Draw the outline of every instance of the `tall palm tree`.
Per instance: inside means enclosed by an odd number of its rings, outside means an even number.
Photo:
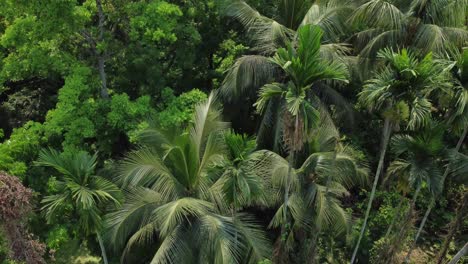
[[[151,263],[236,263],[241,261],[250,263],[264,259],[269,253],[269,243],[265,235],[249,216],[242,214],[231,217],[223,195],[215,184],[220,175],[211,172],[224,161],[226,153],[223,135],[229,124],[221,120],[221,112],[215,101],[215,97],[212,93],[206,101],[196,107],[192,123],[183,131],[164,131],[153,127],[142,134],[143,148],[129,154],[120,167],[120,181],[127,192],[127,201],[120,210],[108,216],[108,229],[107,238],[113,242],[115,248],[125,247],[123,259],[134,245],[151,244],[157,236],[159,243]]]
[[[468,132],[468,51],[466,48],[462,53],[455,52],[455,57],[457,60],[452,71],[455,78],[453,79],[455,83],[453,89],[447,90],[448,94],[451,98],[448,108],[449,109],[445,116],[448,116],[447,120],[447,124],[451,127],[453,132],[460,135],[454,151],[455,153],[459,152],[462,145]],[[412,246],[408,252],[406,259],[409,260],[412,250],[415,245],[431,211],[435,205],[435,196],[431,201],[425,213],[414,239]],[[445,183],[445,179],[453,169],[451,164],[449,162],[443,176],[443,184]],[[446,92],[439,96],[443,98]]]
[[[288,160],[271,151],[263,150],[256,153],[263,172],[259,175],[263,178],[269,207],[278,208],[270,223],[270,227],[279,227],[290,221],[291,232],[283,236],[288,249],[293,248],[297,249],[302,248],[303,253],[298,249],[294,254],[303,260],[308,259],[310,263],[314,263],[316,257],[315,252],[316,242],[321,231],[328,231],[336,237],[349,233],[350,216],[343,208],[340,202],[340,198],[349,194],[347,190],[353,186],[366,184],[367,178],[367,169],[365,165],[353,157],[354,153],[351,149],[338,143],[339,133],[329,118],[322,117],[319,126],[310,137],[302,152],[298,154],[299,166],[292,168]],[[286,191],[290,191],[288,201],[284,201],[283,197]],[[289,185],[290,189],[284,187]]]
[[[347,46],[340,43],[346,32],[346,20],[353,10],[351,1],[339,1],[333,0],[319,1],[297,0],[283,0],[274,2],[275,10],[274,19],[264,16],[245,2],[241,0],[224,1],[224,13],[240,22],[247,31],[248,36],[254,41],[254,55],[249,55],[239,58],[228,72],[221,88],[223,95],[229,98],[238,98],[247,94],[255,96],[259,88],[273,80],[280,80],[277,66],[267,58],[274,54],[278,48],[285,48],[298,37],[299,28],[305,25],[314,25],[320,27],[323,33],[322,44],[320,48],[321,55],[325,58],[339,57],[349,50]],[[334,94],[337,100],[341,99],[338,94]]]
[[[120,189],[113,183],[95,174],[97,162],[97,154],[92,156],[84,152],[65,154],[52,149],[40,151],[39,158],[36,164],[40,166],[45,166],[53,168],[62,175],[57,182],[57,194],[46,196],[42,201],[43,207],[40,209],[44,211],[48,222],[53,222],[54,220],[72,207],[71,211],[74,217],[78,218],[78,226],[83,230],[86,235],[91,234],[96,234],[101,249],[103,262],[107,264],[107,257],[105,247],[101,235],[102,228],[103,224],[102,217],[105,212],[105,207],[111,204],[116,206],[120,205]]]
[[[444,55],[454,48],[460,48],[464,46],[468,40],[468,32],[466,28],[467,21],[465,8],[468,4],[468,0],[434,0],[430,1],[422,0],[407,1],[391,0],[367,0],[356,8],[350,20],[357,32],[354,37],[354,46],[359,52],[362,57],[369,57],[374,58],[380,49],[387,48],[411,48],[425,54],[432,52],[439,55]]]
[[[260,113],[264,112],[268,105],[272,104],[276,101],[279,105],[276,110],[279,116],[283,118],[284,122],[283,126],[277,125],[280,129],[289,152],[289,161],[288,176],[286,180],[284,196],[284,218],[287,218],[289,191],[290,186],[289,179],[295,159],[295,152],[300,151],[312,128],[318,123],[319,117],[318,109],[320,105],[319,101],[309,90],[313,89],[313,85],[321,81],[330,80],[346,81],[347,71],[343,63],[324,61],[320,56],[320,41],[322,34],[321,29],[317,26],[305,25],[299,29],[297,48],[292,47],[292,43],[288,44],[288,49],[280,48],[271,61],[277,65],[286,73],[288,80],[286,83],[274,83],[268,84],[262,87],[259,94],[259,98],[255,104]],[[286,227],[283,227],[285,233],[287,233]],[[285,226],[289,225],[286,220]]]
[[[456,210],[456,214],[453,220],[450,222],[447,234],[446,234],[443,242],[439,252],[436,257],[436,261],[435,263],[439,264],[443,263],[445,258],[451,242],[458,229],[463,222],[466,217],[468,205],[468,193],[465,188],[459,195],[460,199]],[[451,163],[452,170],[452,176],[456,177],[460,177],[461,182],[465,183],[467,181],[468,169],[468,156],[461,153],[455,152],[453,155],[453,159]],[[459,251],[455,257],[453,257],[450,263],[454,263],[458,262],[457,257],[461,257],[466,253],[467,247],[466,243],[463,248]]]
[[[442,170],[448,157],[443,137],[445,131],[445,127],[440,125],[432,124],[414,135],[402,134],[397,135],[392,138],[392,149],[398,159],[390,165],[391,170],[391,174],[397,175],[399,174],[407,178],[410,185],[415,187],[415,191],[408,211],[405,215],[405,219],[403,219],[403,223],[407,223],[411,217],[414,210],[415,204],[421,189],[423,182],[426,182],[432,197],[436,197],[443,190],[443,175]],[[393,241],[389,248],[388,259],[392,259],[401,246],[401,239],[404,238],[408,227],[403,224],[397,235],[393,237]]]
[[[389,49],[378,52],[378,57],[385,62],[385,67],[375,73],[375,77],[367,81],[359,95],[359,100],[360,104],[370,109],[370,111],[377,112],[384,117],[380,155],[370,196],[361,230],[352,256],[351,263],[354,263],[359,248],[360,242],[364,234],[378,183],[380,176],[383,171],[384,160],[387,148],[392,131],[398,128],[400,123],[404,120],[407,124],[407,128],[412,130],[421,128],[428,124],[431,114],[432,103],[428,100],[428,96],[438,89],[451,86],[449,72],[450,68],[446,62],[434,60],[431,54],[426,55],[423,59],[418,59],[413,53],[403,49],[398,54]]]

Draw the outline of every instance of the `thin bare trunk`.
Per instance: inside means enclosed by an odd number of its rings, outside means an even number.
[[[417,198],[419,195],[422,185],[423,184],[419,183],[410,204],[410,207],[402,221],[402,226],[398,233],[394,238],[393,236],[393,240],[389,247],[388,253],[389,259],[393,259],[394,258],[396,253],[398,253],[400,249],[403,245],[402,241],[404,241],[406,234],[406,232],[411,224],[411,218],[413,214]]]
[[[104,264],[108,264],[108,262],[106,252],[103,241],[98,231],[97,233],[96,233],[100,248],[101,248],[101,252],[103,260],[103,262]]]
[[[412,243],[405,258],[405,263],[408,263],[410,259],[412,252],[415,246],[423,228],[434,205],[435,204],[435,200],[436,199],[432,198],[427,210],[419,227],[416,235],[413,242]]]
[[[385,235],[385,237],[388,237],[390,234],[397,219],[400,213],[404,198],[402,197],[401,197],[398,205],[394,214],[391,224],[389,226]]]
[[[375,194],[379,180],[380,175],[383,169],[384,160],[391,132],[391,128],[390,119],[387,117],[384,122],[382,146],[378,165],[369,200],[367,207],[365,216],[363,224],[361,228],[360,234],[353,253],[350,263],[353,264],[356,258],[357,252],[358,252],[360,243],[364,235],[371,208],[372,208],[372,204]]]
[[[458,263],[459,260],[468,253],[468,241],[453,258],[448,264],[454,264]]]
[[[109,96],[107,88],[107,79],[105,69],[105,60],[106,54],[105,50],[101,51],[97,50],[98,62],[98,68],[101,81],[101,88],[100,92],[102,98],[107,99],[109,98]],[[99,18],[98,25],[99,34],[98,37],[98,42],[102,44],[104,41],[104,28],[105,18],[102,6],[102,4],[101,0],[96,0],[96,4],[98,12],[98,20]]]
[[[408,263],[411,254],[416,244],[420,234],[426,222],[427,218],[435,204],[435,198],[433,198],[431,202],[419,227],[418,231],[416,235],[413,243],[409,250],[407,255],[405,259],[405,263]],[[465,127],[457,143],[455,150],[456,152],[460,152],[459,151],[468,131],[468,127]],[[442,180],[442,184],[444,185],[446,177],[447,177],[451,169],[451,164],[449,163],[444,173]]]
[[[462,222],[466,213],[467,208],[468,204],[468,193],[464,193],[463,196],[462,201],[459,205],[456,212],[456,216],[454,220],[450,223],[449,230],[444,240],[443,244],[439,253],[437,257],[437,264],[441,264],[445,258],[450,243],[458,228]]]

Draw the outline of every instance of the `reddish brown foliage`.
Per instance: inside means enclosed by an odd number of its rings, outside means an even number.
[[[37,264],[45,263],[43,256],[46,250],[45,245],[34,239],[32,235],[26,229],[23,220],[27,214],[31,211],[31,206],[30,202],[32,197],[32,191],[22,185],[18,178],[0,172],[0,228],[2,228],[7,237],[11,251],[11,258],[20,261],[25,261],[26,263]]]

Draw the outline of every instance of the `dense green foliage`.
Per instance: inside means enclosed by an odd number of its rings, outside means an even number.
[[[351,263],[443,263],[453,258],[466,242],[468,202],[468,148],[465,140],[468,128],[468,0],[139,0],[0,0],[0,263]]]

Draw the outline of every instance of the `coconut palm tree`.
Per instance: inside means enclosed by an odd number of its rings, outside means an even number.
[[[143,147],[129,154],[120,167],[119,180],[126,191],[127,200],[121,209],[108,215],[108,240],[113,242],[115,248],[125,247],[122,258],[124,259],[133,246],[149,244],[157,237],[159,242],[151,263],[233,263],[243,261],[251,263],[264,259],[269,253],[269,243],[265,235],[249,216],[244,214],[236,214],[236,217],[231,217],[223,195],[215,184],[220,175],[211,171],[222,164],[226,156],[226,147],[224,143],[224,134],[229,124],[221,120],[221,113],[215,101],[215,97],[212,93],[206,102],[197,106],[191,124],[183,131],[164,131],[157,128],[150,128],[142,134]]]
[[[50,149],[51,150],[42,150],[36,163],[37,165],[51,167],[61,174],[57,181],[57,194],[46,196],[42,201],[43,207],[41,208],[45,213],[47,221],[50,223],[71,209],[74,217],[78,218],[78,226],[83,230],[86,235],[91,234],[96,235],[101,249],[103,262],[107,264],[107,257],[105,247],[101,235],[102,228],[103,224],[102,217],[105,212],[105,207],[112,204],[116,206],[120,205],[120,190],[116,185],[102,177],[96,175],[97,155],[92,156],[85,152],[71,153],[59,153],[58,151]]]
[[[281,235],[288,249],[298,249],[294,254],[303,260],[307,258],[311,264],[316,260],[315,249],[319,234],[323,231],[328,231],[336,237],[345,234],[349,231],[350,216],[343,208],[340,202],[340,198],[349,194],[347,190],[353,186],[366,184],[367,178],[367,169],[364,163],[355,159],[352,149],[338,143],[339,135],[330,118],[322,115],[319,128],[315,130],[305,145],[303,151],[298,154],[298,166],[291,169],[291,165],[288,160],[273,152],[266,150],[258,151],[259,160],[265,173],[258,174],[263,178],[268,201],[267,207],[278,208],[268,227],[276,228],[290,222],[291,232]],[[283,198],[287,190],[289,198],[286,202]],[[285,188],[288,184],[290,188]]]
[[[431,54],[426,55],[423,59],[418,59],[415,54],[404,49],[397,53],[389,49],[378,52],[378,57],[383,60],[386,64],[384,68],[376,72],[374,78],[367,81],[359,95],[359,100],[360,104],[366,107],[371,111],[380,113],[384,118],[384,122],[379,160],[362,227],[352,256],[351,263],[354,263],[359,247],[360,242],[364,234],[375,193],[383,168],[386,151],[392,131],[398,128],[400,123],[405,121],[408,129],[413,130],[426,126],[430,120],[432,104],[428,98],[430,94],[442,88],[451,86],[449,71],[450,69],[449,64],[444,61],[434,60]]]
[[[438,0],[428,1],[424,0],[406,1],[372,0],[367,0],[355,9],[350,21],[353,24],[357,31],[353,38],[354,42],[354,47],[358,50],[361,57],[368,57],[375,58],[378,51],[384,48],[409,48],[420,51],[422,55],[431,52],[440,55],[444,55],[454,48],[460,48],[464,46],[468,40],[468,32],[466,29],[467,20],[464,7],[468,5],[467,0]]]

